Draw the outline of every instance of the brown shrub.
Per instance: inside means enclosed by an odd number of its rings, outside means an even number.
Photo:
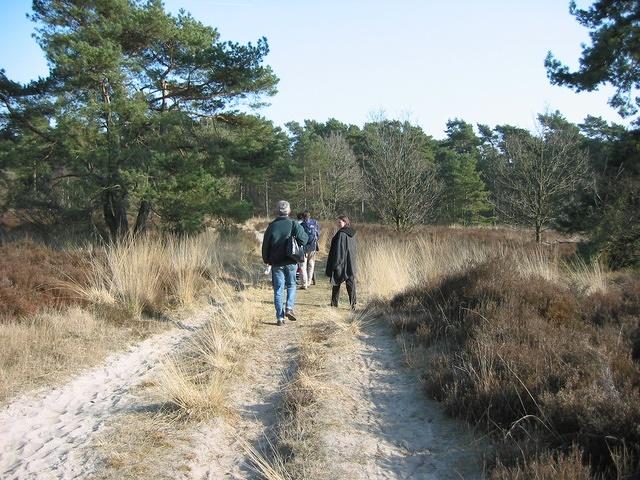
[[[562,452],[554,454],[547,452],[537,455],[532,456],[528,461],[522,462],[516,462],[514,466],[508,467],[499,462],[493,471],[490,478],[493,480],[588,480],[592,478],[590,469],[582,463],[582,454],[579,448],[574,447],[567,453]]]
[[[467,270],[397,296],[389,303],[396,316],[394,323],[397,328],[421,332],[417,338],[426,343],[438,342],[442,353],[436,357],[424,378],[427,391],[443,403],[448,412],[494,431],[508,432],[508,437],[518,445],[532,441],[543,448],[534,449],[537,460],[528,457],[526,466],[521,466],[507,456],[496,478],[587,478],[579,476],[553,476],[550,472],[568,472],[576,459],[557,455],[577,444],[596,471],[615,478],[617,468],[613,452],[615,448],[625,448],[633,463],[640,459],[640,366],[632,359],[637,357],[640,332],[636,312],[640,305],[637,294],[637,279],[626,276],[618,279],[616,288],[606,293],[595,293],[583,298],[567,287],[544,278],[520,275],[513,259],[496,258]],[[539,456],[545,449],[557,453]]]
[[[86,253],[58,251],[46,246],[27,240],[11,243],[0,246],[0,317],[11,317],[18,318],[34,314],[48,308],[56,308],[66,305],[78,303],[78,299],[68,290],[59,286],[61,282],[67,281],[71,279],[80,282],[86,281],[89,257]]]

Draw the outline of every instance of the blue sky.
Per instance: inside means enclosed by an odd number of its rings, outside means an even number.
[[[588,42],[588,32],[568,13],[568,0],[530,0],[517,2],[510,0],[461,0],[449,2],[430,0],[321,0],[165,0],[166,8],[173,13],[183,8],[205,23],[217,27],[223,39],[245,43],[266,36],[271,49],[267,62],[280,78],[279,93],[259,113],[280,125],[292,120],[336,118],[344,122],[361,125],[381,109],[390,117],[408,117],[435,138],[442,138],[447,119],[460,118],[472,123],[499,124],[507,123],[533,129],[536,113],[559,109],[570,121],[579,122],[588,114],[625,124],[606,103],[612,89],[577,94],[567,88],[549,85],[543,63],[548,50],[572,67],[577,65],[581,43]],[[10,0],[2,5],[0,65],[12,79],[24,82],[47,73],[46,62],[31,35],[34,25],[24,17],[32,2],[26,0]],[[577,2],[582,6],[591,2]]]

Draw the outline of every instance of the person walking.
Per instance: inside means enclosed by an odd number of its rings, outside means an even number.
[[[264,263],[271,265],[272,284],[274,292],[274,304],[276,313],[277,325],[284,325],[286,317],[293,321],[297,320],[294,311],[296,292],[296,274],[297,262],[287,256],[287,242],[292,235],[301,247],[308,242],[308,237],[304,230],[298,222],[289,218],[291,211],[289,202],[282,200],[276,203],[276,218],[270,223],[265,232],[262,247],[262,256]],[[286,309],[284,305],[284,293],[285,287],[287,292]]]
[[[311,217],[310,211],[305,211],[303,214],[303,220],[301,224],[309,238],[307,243],[305,246],[305,256],[301,267],[302,285],[301,289],[307,289],[312,282],[315,286],[315,262],[316,252],[319,251],[319,243],[320,227],[317,221]]]
[[[332,286],[331,306],[337,307],[339,302],[340,286],[343,282],[346,283],[346,287],[349,298],[351,309],[355,311],[356,301],[356,233],[352,227],[349,218],[344,215],[340,215],[337,220],[338,230],[332,239],[326,266],[326,274],[329,278]]]

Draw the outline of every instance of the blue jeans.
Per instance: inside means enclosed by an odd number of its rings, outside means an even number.
[[[284,289],[286,285],[287,294],[286,309],[289,310],[293,310],[294,308],[296,293],[296,274],[297,264],[272,267],[272,281],[274,292],[274,302],[276,313],[276,318],[280,319],[285,317],[284,302]]]

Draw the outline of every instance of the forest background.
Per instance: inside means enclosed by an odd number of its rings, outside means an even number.
[[[161,2],[56,0],[35,0],[32,13],[37,40],[49,63],[50,75],[23,85],[0,73],[0,207],[4,226],[20,226],[51,240],[72,235],[108,240],[153,229],[182,233],[196,232],[215,222],[226,224],[256,215],[270,215],[273,201],[286,197],[296,209],[308,209],[321,218],[346,213],[358,220],[387,222],[402,232],[424,223],[475,225],[509,224],[532,228],[539,242],[548,228],[583,234],[586,253],[598,254],[614,268],[636,266],[640,263],[639,178],[637,111],[639,10],[633,2],[597,2],[585,9],[570,5],[576,20],[590,31],[591,44],[583,46],[579,69],[572,71],[550,53],[545,62],[550,82],[580,91],[611,84],[616,90],[610,102],[629,126],[590,116],[574,125],[556,110],[540,113],[536,132],[511,125],[473,125],[460,118],[447,121],[445,138],[436,140],[408,119],[393,119],[377,113],[361,127],[336,120],[289,122],[284,129],[238,105],[261,105],[277,92],[278,77],[264,61],[269,49],[266,38],[244,45],[222,40],[217,30],[184,13],[169,14]]]

